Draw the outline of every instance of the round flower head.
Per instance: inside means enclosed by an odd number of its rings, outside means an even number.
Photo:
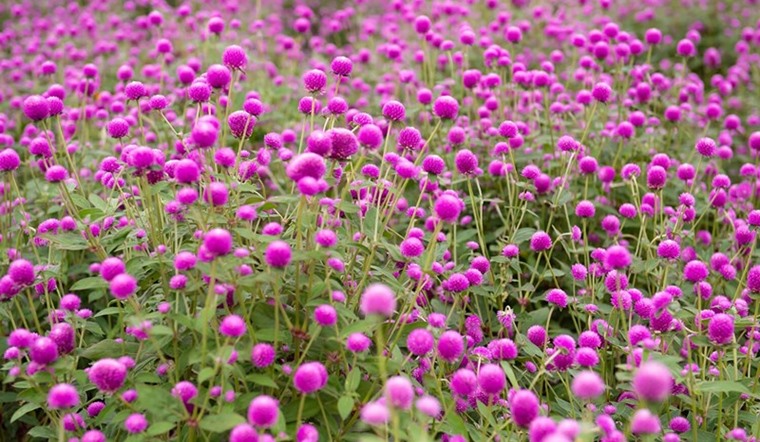
[[[584,200],[579,202],[576,206],[575,211],[576,216],[583,218],[593,218],[595,215],[595,205],[590,201]]]
[[[63,166],[57,165],[53,165],[48,168],[45,173],[45,179],[51,183],[55,183],[63,181],[68,178],[68,171]]]
[[[232,235],[226,230],[218,228],[214,228],[205,234],[203,240],[203,245],[208,252],[215,256],[221,256],[229,254],[232,248]]]
[[[691,428],[690,421],[686,418],[681,416],[677,416],[672,418],[669,424],[669,428],[673,431],[677,433],[684,433],[688,432]]]
[[[317,307],[314,312],[314,319],[320,326],[325,327],[329,327],[334,326],[337,322],[337,313],[334,307],[328,304],[324,304]]]
[[[226,66],[218,64],[213,64],[206,70],[206,78],[208,82],[208,85],[215,89],[222,89],[226,87],[230,84],[232,76],[231,72]]]
[[[509,400],[509,406],[512,420],[520,427],[527,428],[534,419],[539,415],[540,405],[538,398],[531,390],[518,390]]]
[[[370,348],[371,343],[371,339],[365,335],[358,332],[356,332],[349,335],[346,340],[346,348],[350,351],[354,353],[360,353],[365,351]]]
[[[420,256],[423,254],[425,249],[423,243],[419,239],[412,237],[402,241],[399,247],[402,255],[407,258],[412,258]]]
[[[506,387],[506,376],[503,370],[499,365],[493,364],[486,364],[481,366],[477,376],[478,384],[483,392],[490,394],[498,394]]]
[[[373,315],[379,315],[387,317],[391,317],[394,313],[396,308],[396,297],[392,290],[386,285],[378,283],[374,283],[367,287],[361,295],[360,304],[360,310],[362,314],[366,316]]]
[[[664,240],[658,245],[657,252],[658,256],[664,259],[673,260],[677,259],[680,255],[680,248],[679,244],[675,241],[671,240]]]
[[[128,416],[124,423],[124,426],[128,433],[133,434],[138,434],[143,432],[148,426],[148,422],[143,414],[135,413]]]
[[[597,373],[588,370],[578,373],[573,379],[571,387],[573,394],[580,399],[589,400],[594,399],[602,395],[605,389],[605,383]]]
[[[76,407],[80,403],[78,393],[75,387],[70,384],[61,383],[53,386],[48,393],[47,400],[47,404],[50,409],[62,409]]]
[[[361,420],[366,424],[378,426],[385,425],[390,419],[390,411],[385,404],[375,401],[377,402],[370,402],[363,407],[360,413]]]
[[[194,102],[199,103],[203,103],[208,102],[211,96],[212,90],[210,85],[204,81],[193,81],[191,85],[187,89],[187,94],[190,99]]]
[[[259,343],[254,346],[251,352],[251,360],[252,364],[258,368],[264,368],[270,366],[274,361],[276,354],[274,347],[272,345],[264,343]]]
[[[333,73],[338,76],[346,77],[351,75],[353,67],[352,61],[348,58],[344,56],[338,56],[333,59],[331,63],[331,69]]]
[[[185,381],[180,381],[173,387],[171,392],[173,396],[179,398],[184,404],[188,404],[191,400],[197,396],[198,392],[197,388],[191,382]]]
[[[719,345],[730,344],[734,338],[734,318],[730,315],[723,313],[718,313],[710,319],[708,326],[708,335],[710,340],[715,344]]]
[[[546,297],[547,302],[560,308],[564,308],[567,307],[568,301],[568,296],[563,290],[559,289],[552,289],[547,292]]]
[[[464,339],[457,331],[450,330],[443,333],[439,338],[437,349],[439,356],[445,361],[451,363],[456,362],[464,352]]]
[[[696,55],[696,49],[693,42],[688,39],[681,39],[676,46],[676,50],[679,56],[684,57],[690,57]]]
[[[197,182],[200,176],[200,169],[195,161],[188,159],[180,159],[174,166],[174,178],[178,181],[176,182],[187,184]]]
[[[15,259],[10,265],[8,269],[8,276],[17,284],[21,286],[30,285],[34,283],[35,277],[34,266],[30,261],[23,259]]]
[[[603,104],[609,102],[612,96],[613,91],[611,87],[607,83],[601,82],[595,84],[592,90],[592,95],[595,100]]]
[[[312,393],[321,389],[326,385],[328,378],[328,374],[326,369],[322,363],[318,362],[309,362],[301,365],[296,371],[293,378],[293,382],[296,389],[303,394],[307,394]]]
[[[380,128],[373,124],[367,124],[362,126],[361,126],[357,134],[358,142],[363,146],[371,150],[379,148],[383,142],[383,134]]]
[[[713,156],[717,148],[715,141],[710,138],[702,138],[695,143],[695,148],[698,153],[704,157],[709,158]]]
[[[632,383],[634,391],[639,398],[649,401],[656,402],[662,402],[669,396],[672,388],[673,378],[668,367],[659,362],[652,361],[642,363],[634,375]]]
[[[272,267],[279,268],[286,267],[290,262],[292,258],[292,252],[289,244],[281,240],[277,240],[269,244],[266,249],[264,257],[267,264]]]
[[[326,166],[323,157],[315,153],[309,152],[305,152],[293,158],[288,165],[286,169],[286,173],[289,178],[296,182],[300,181],[303,177],[310,177],[318,180],[322,178],[326,171]]]
[[[754,265],[749,271],[747,275],[747,279],[746,284],[747,288],[753,293],[760,293],[760,265]]]
[[[457,221],[462,210],[463,203],[459,198],[451,194],[445,193],[437,198],[434,204],[434,210],[436,215],[442,220],[446,222],[452,223]]]
[[[46,119],[49,115],[49,104],[46,98],[39,95],[32,95],[25,99],[22,105],[22,110],[27,117],[33,121],[40,121]]]
[[[541,231],[537,231],[531,236],[530,243],[530,247],[533,251],[538,252],[544,251],[550,249],[552,246],[552,240],[550,236],[545,232]]]
[[[314,69],[308,71],[303,75],[302,79],[304,87],[309,93],[317,93],[322,92],[326,85],[327,81],[327,77],[323,71]]]
[[[147,92],[145,85],[143,83],[136,81],[132,81],[126,85],[124,90],[125,94],[129,100],[135,101],[146,96]]]
[[[456,153],[455,160],[455,164],[458,172],[462,174],[470,174],[475,172],[478,167],[478,159],[476,155],[471,151],[467,149],[463,149]]]
[[[256,119],[248,113],[242,110],[239,110],[231,113],[228,117],[228,123],[231,133],[237,138],[247,138],[251,136],[256,122]]]
[[[279,414],[279,405],[277,400],[270,396],[262,395],[253,399],[249,405],[247,415],[249,423],[260,428],[272,428],[277,422]]]
[[[244,70],[248,61],[247,55],[244,49],[237,45],[229,45],[224,51],[222,55],[222,59],[224,64],[229,67],[233,69],[239,69]]]
[[[427,330],[423,328],[413,330],[408,336],[406,343],[407,347],[412,354],[419,356],[423,356],[429,353],[433,348],[435,344],[435,340],[432,334]]]
[[[616,269],[622,269],[628,267],[632,261],[631,253],[624,247],[617,245],[613,245],[607,249],[604,260],[604,264],[609,268]]]
[[[459,104],[456,99],[450,96],[442,96],[437,98],[433,104],[433,111],[434,115],[444,120],[449,120],[454,119],[457,117],[459,109]]]
[[[411,408],[414,397],[414,390],[411,382],[406,378],[402,376],[395,376],[388,379],[386,382],[384,390],[386,399],[389,404],[396,408],[407,410]]]
[[[665,186],[667,179],[667,172],[663,167],[659,166],[652,166],[647,172],[647,185],[649,188],[654,190],[661,189]]]
[[[347,129],[341,128],[335,128],[328,131],[331,142],[330,158],[335,159],[340,161],[348,159],[358,151],[358,141],[354,133]]]
[[[245,334],[246,330],[246,324],[243,318],[237,315],[233,314],[224,317],[220,323],[219,328],[219,332],[224,336],[237,338]]]
[[[110,291],[112,296],[118,299],[125,299],[134,294],[138,288],[136,279],[132,276],[126,273],[122,273],[114,277],[109,284]]]
[[[107,131],[110,137],[115,139],[119,139],[123,138],[128,135],[129,129],[129,125],[125,119],[117,117],[110,121],[107,125]]]
[[[20,158],[17,152],[11,148],[7,148],[0,151],[0,171],[11,171],[15,170],[19,167],[20,163]]]
[[[641,409],[636,411],[631,420],[631,432],[636,435],[657,434],[661,431],[661,426],[659,417],[653,414],[647,409]]]
[[[319,442],[319,433],[317,429],[313,425],[309,424],[302,424],[298,429],[296,433],[296,442]]]
[[[394,100],[392,100],[385,103],[382,108],[382,115],[387,119],[391,121],[397,121],[404,120],[406,116],[406,112],[405,108],[403,104]]]
[[[87,372],[89,380],[102,392],[112,393],[120,389],[123,385],[127,375],[127,368],[123,363],[114,359],[106,358],[94,363]]]
[[[692,260],[684,266],[683,274],[686,281],[693,283],[697,283],[703,281],[707,278],[709,274],[709,270],[707,266],[704,262],[697,260]]]
[[[31,345],[29,351],[29,356],[32,361],[38,364],[43,365],[49,364],[55,361],[58,357],[58,351],[56,343],[51,339],[47,337],[38,337]]]
[[[234,427],[230,433],[229,442],[257,442],[260,440],[257,432],[255,428],[248,424],[244,423],[238,425]]]
[[[84,433],[81,438],[79,442],[107,442],[106,436],[102,432],[98,430],[89,430]]]

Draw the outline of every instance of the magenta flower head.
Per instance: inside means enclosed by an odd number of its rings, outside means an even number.
[[[172,388],[171,392],[172,396],[180,399],[184,404],[188,404],[191,400],[197,396],[198,392],[197,387],[193,383],[186,381],[180,381]]]
[[[576,216],[583,218],[593,218],[595,215],[595,207],[592,201],[584,200],[579,202],[576,206],[575,211]]]
[[[747,279],[746,284],[747,288],[753,293],[760,293],[760,265],[754,265],[749,271],[747,275]]]
[[[693,42],[688,39],[683,39],[678,42],[676,49],[679,56],[684,57],[691,57],[696,55],[696,49]]]
[[[608,84],[603,82],[600,82],[595,84],[592,90],[592,95],[595,100],[603,104],[609,102],[611,98],[613,93],[612,89]]]
[[[0,171],[11,171],[15,170],[19,167],[20,163],[20,158],[17,152],[11,148],[7,148],[0,151]]]
[[[668,398],[671,392],[673,382],[673,378],[668,367],[661,363],[656,361],[643,362],[634,375],[632,383],[634,391],[639,398],[653,402],[661,402]]]
[[[715,345],[723,345],[733,343],[734,335],[734,320],[733,316],[723,313],[718,313],[711,318],[708,325],[708,337]]]
[[[341,77],[346,77],[351,75],[353,67],[352,61],[348,58],[344,56],[338,56],[333,59],[331,63],[331,69],[334,74]]]
[[[319,93],[323,91],[326,85],[327,81],[327,76],[322,70],[313,69],[308,71],[303,75],[302,79],[304,87],[308,92],[314,94]]]
[[[134,294],[138,288],[137,281],[134,277],[126,273],[123,273],[116,276],[110,281],[109,286],[111,294],[114,298],[122,300],[127,298]]]
[[[271,396],[261,395],[255,398],[250,402],[247,415],[249,423],[260,428],[272,428],[277,422],[279,414],[279,405],[277,400]]]
[[[128,433],[133,434],[138,434],[143,432],[148,426],[148,422],[144,415],[138,413],[134,413],[127,417],[124,423],[124,426]]]
[[[361,295],[360,304],[360,310],[362,314],[366,316],[373,315],[378,315],[387,317],[391,317],[394,313],[396,308],[396,297],[393,291],[386,285],[379,283],[374,283],[367,287]]]
[[[348,129],[340,128],[335,128],[328,131],[331,143],[331,149],[329,154],[330,158],[341,161],[349,158],[358,151],[358,141],[356,135]]]
[[[115,139],[119,139],[123,138],[128,135],[129,129],[129,125],[125,119],[117,117],[110,121],[107,125],[107,131],[110,137]]]
[[[300,181],[303,177],[310,177],[316,180],[323,178],[326,171],[325,161],[322,156],[311,152],[305,152],[293,158],[288,165],[286,169],[287,176],[292,180],[296,182]]]
[[[588,370],[578,373],[573,379],[571,387],[573,394],[579,398],[585,400],[591,400],[603,395],[605,388],[605,383],[597,373]]]
[[[406,110],[403,104],[399,102],[394,100],[390,100],[382,106],[382,115],[387,119],[391,121],[397,121],[404,120],[406,116]]]
[[[315,392],[321,389],[327,384],[328,378],[328,373],[324,365],[319,362],[307,362],[298,367],[293,378],[293,382],[296,389],[303,394],[307,394]]]
[[[663,167],[655,165],[649,168],[647,172],[647,186],[651,189],[656,190],[661,189],[665,186],[667,179],[667,172]]]
[[[38,364],[43,365],[49,364],[55,361],[58,357],[58,351],[56,343],[51,339],[47,337],[38,337],[31,345],[29,351],[29,356],[32,361]]]
[[[111,358],[107,358],[99,360],[92,365],[87,372],[89,380],[102,392],[112,393],[120,389],[123,385],[127,375],[127,368],[123,363]]]
[[[243,48],[237,45],[230,45],[223,51],[222,58],[224,64],[230,68],[234,70],[235,69],[244,70],[247,64],[248,60],[247,54]]]
[[[459,109],[459,105],[458,101],[454,98],[450,96],[442,96],[437,98],[433,104],[433,111],[434,115],[444,120],[452,120],[456,118],[458,114]]]
[[[289,264],[292,258],[292,253],[290,245],[286,241],[276,240],[269,244],[266,249],[264,257],[267,264],[272,267],[279,268],[284,268]]]
[[[490,394],[498,394],[506,387],[506,376],[503,370],[499,365],[493,364],[486,364],[481,366],[477,376],[478,384],[483,392]]]
[[[22,105],[23,112],[27,117],[33,121],[40,121],[48,118],[50,110],[49,109],[49,104],[46,98],[39,95],[32,95],[25,99]]]
[[[471,151],[467,149],[461,149],[455,156],[455,164],[458,172],[462,174],[471,174],[475,172],[478,167],[478,159],[476,155]]]
[[[252,349],[251,354],[251,361],[254,366],[258,368],[264,368],[270,366],[274,361],[276,355],[276,351],[272,345],[265,343],[260,343],[255,345]]]
[[[231,81],[232,75],[230,71],[226,66],[218,64],[213,64],[206,70],[206,78],[209,86],[215,89],[221,89],[225,88],[229,85]]]
[[[709,270],[707,266],[704,262],[697,260],[692,260],[684,266],[683,275],[685,280],[692,283],[696,283],[704,281],[709,275]]]
[[[62,409],[76,407],[80,403],[78,393],[75,387],[70,384],[62,383],[54,385],[49,391],[47,398],[47,404],[50,409]]]
[[[68,172],[64,166],[58,165],[53,165],[48,168],[45,173],[45,178],[48,182],[53,183],[57,183],[66,180],[68,177]]]
[[[412,354],[419,356],[423,356],[429,353],[433,348],[435,344],[435,340],[432,334],[427,330],[423,328],[413,330],[408,336],[406,343],[407,347]]]
[[[378,401],[367,403],[361,410],[360,415],[362,421],[367,424],[376,426],[385,425],[390,419],[390,411],[386,405]]]
[[[677,259],[680,255],[680,248],[679,244],[675,241],[671,240],[664,240],[658,245],[657,252],[658,256],[663,259],[673,260]]]
[[[519,390],[509,399],[509,406],[512,420],[520,427],[527,428],[534,419],[539,416],[540,406],[538,397],[531,390]]]
[[[453,330],[450,330],[443,333],[439,338],[437,349],[439,356],[445,361],[451,363],[456,362],[464,352],[464,338],[457,332]]]
[[[455,195],[448,193],[442,193],[436,200],[434,204],[434,213],[443,221],[453,223],[457,221],[461,212],[463,209],[464,203]]]
[[[372,342],[370,338],[363,334],[359,332],[354,332],[349,335],[346,340],[346,348],[350,351],[354,353],[360,353],[368,350]]]
[[[695,147],[698,153],[704,157],[708,158],[712,157],[715,153],[717,148],[716,144],[714,140],[710,138],[701,138],[696,142]]]
[[[314,319],[320,326],[325,327],[330,327],[334,326],[337,322],[338,317],[337,312],[334,307],[328,304],[324,304],[317,307],[314,312]]]
[[[15,259],[10,265],[8,269],[8,275],[17,285],[24,286],[33,284],[35,280],[34,266],[30,261],[23,259]]]
[[[607,249],[604,258],[604,262],[607,267],[613,269],[623,269],[627,267],[631,264],[632,260],[631,254],[624,246],[614,245]]]
[[[226,230],[219,228],[215,228],[205,234],[203,240],[203,245],[208,252],[215,256],[221,256],[229,254],[232,248],[233,239],[231,234]]]
[[[126,85],[124,90],[125,94],[129,100],[136,101],[146,96],[147,92],[145,85],[143,83],[136,81],[132,81]]]
[[[641,409],[636,411],[631,420],[631,432],[636,435],[658,434],[661,430],[660,418],[656,415],[651,413],[648,409]]]
[[[232,134],[237,138],[247,138],[251,136],[257,120],[247,112],[240,110],[231,113],[228,117],[228,125]]]
[[[546,297],[547,302],[560,308],[565,308],[568,304],[568,296],[563,290],[554,288],[548,291]]]
[[[210,148],[216,143],[219,135],[219,130],[215,125],[208,121],[199,121],[198,124],[195,124],[192,129],[190,134],[190,138],[193,144],[202,149]]]
[[[227,337],[237,338],[245,334],[246,330],[246,324],[244,319],[238,315],[232,314],[224,317],[220,323],[219,328],[219,332],[223,335]]]
[[[546,232],[542,231],[537,231],[531,236],[530,243],[530,249],[536,252],[540,252],[548,250],[552,247],[552,240],[550,236]]]
[[[387,402],[394,407],[404,410],[408,410],[411,408],[414,397],[414,390],[411,382],[406,377],[400,376],[395,376],[388,379],[386,382],[384,390]]]
[[[260,440],[257,432],[255,428],[248,424],[244,423],[235,426],[230,433],[229,438],[229,442],[257,442]]]

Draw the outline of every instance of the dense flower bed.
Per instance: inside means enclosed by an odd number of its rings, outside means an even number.
[[[84,2],[52,0],[0,4],[0,348],[3,352],[0,439],[96,442],[108,440],[257,441],[492,441],[755,440],[760,434],[760,261],[756,247],[760,213],[760,8],[755,0],[553,1],[528,0],[171,2],[142,0]]]

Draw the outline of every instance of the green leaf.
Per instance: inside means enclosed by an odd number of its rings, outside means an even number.
[[[94,317],[98,317],[112,315],[117,314],[122,310],[118,307],[108,307],[101,310],[96,314],[95,313]]]
[[[71,286],[70,291],[78,291],[98,289],[108,288],[108,283],[103,278],[99,277],[88,277],[77,281]]]
[[[349,416],[353,409],[354,404],[354,400],[349,396],[343,396],[338,400],[337,407],[338,411],[342,419],[346,419]]]
[[[98,342],[90,347],[80,351],[79,356],[91,360],[98,360],[104,358],[117,358],[127,354],[134,354],[137,350],[138,344],[130,342],[126,343],[120,343],[111,339],[107,339]]]
[[[200,421],[199,425],[201,429],[214,433],[219,433],[227,431],[238,425],[246,422],[246,419],[239,415],[234,413],[221,413],[223,414],[209,415],[205,417]]]
[[[92,204],[94,207],[104,212],[106,211],[108,206],[102,198],[95,194],[90,194],[88,199]]]
[[[197,377],[197,381],[199,385],[209,379],[213,376],[215,372],[214,368],[210,367],[204,367],[199,373]]]
[[[697,383],[697,390],[703,393],[727,393],[734,392],[751,394],[751,391],[744,385],[735,381],[723,380],[721,381],[706,381]]]
[[[352,392],[356,391],[360,383],[361,379],[361,375],[360,370],[355,368],[356,369],[351,370],[348,375],[346,379],[345,385],[347,392]]]
[[[512,242],[519,245],[523,242],[527,241],[537,231],[533,228],[525,227],[517,230],[514,235]]]
[[[11,416],[10,421],[12,423],[19,419],[28,413],[37,409],[40,408],[40,405],[33,403],[27,403],[19,408],[15,413]]]
[[[261,385],[266,387],[277,388],[276,382],[270,377],[266,375],[262,374],[252,374],[248,376],[247,375],[247,379],[256,384]]]
[[[168,432],[173,429],[177,425],[172,422],[161,421],[163,422],[151,423],[146,432],[146,436],[157,436]]]

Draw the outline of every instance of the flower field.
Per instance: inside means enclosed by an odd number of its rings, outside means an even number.
[[[415,442],[756,441],[760,436],[760,122],[760,4],[755,0],[324,0],[224,0],[20,1],[0,5],[0,441],[411,441]]]

